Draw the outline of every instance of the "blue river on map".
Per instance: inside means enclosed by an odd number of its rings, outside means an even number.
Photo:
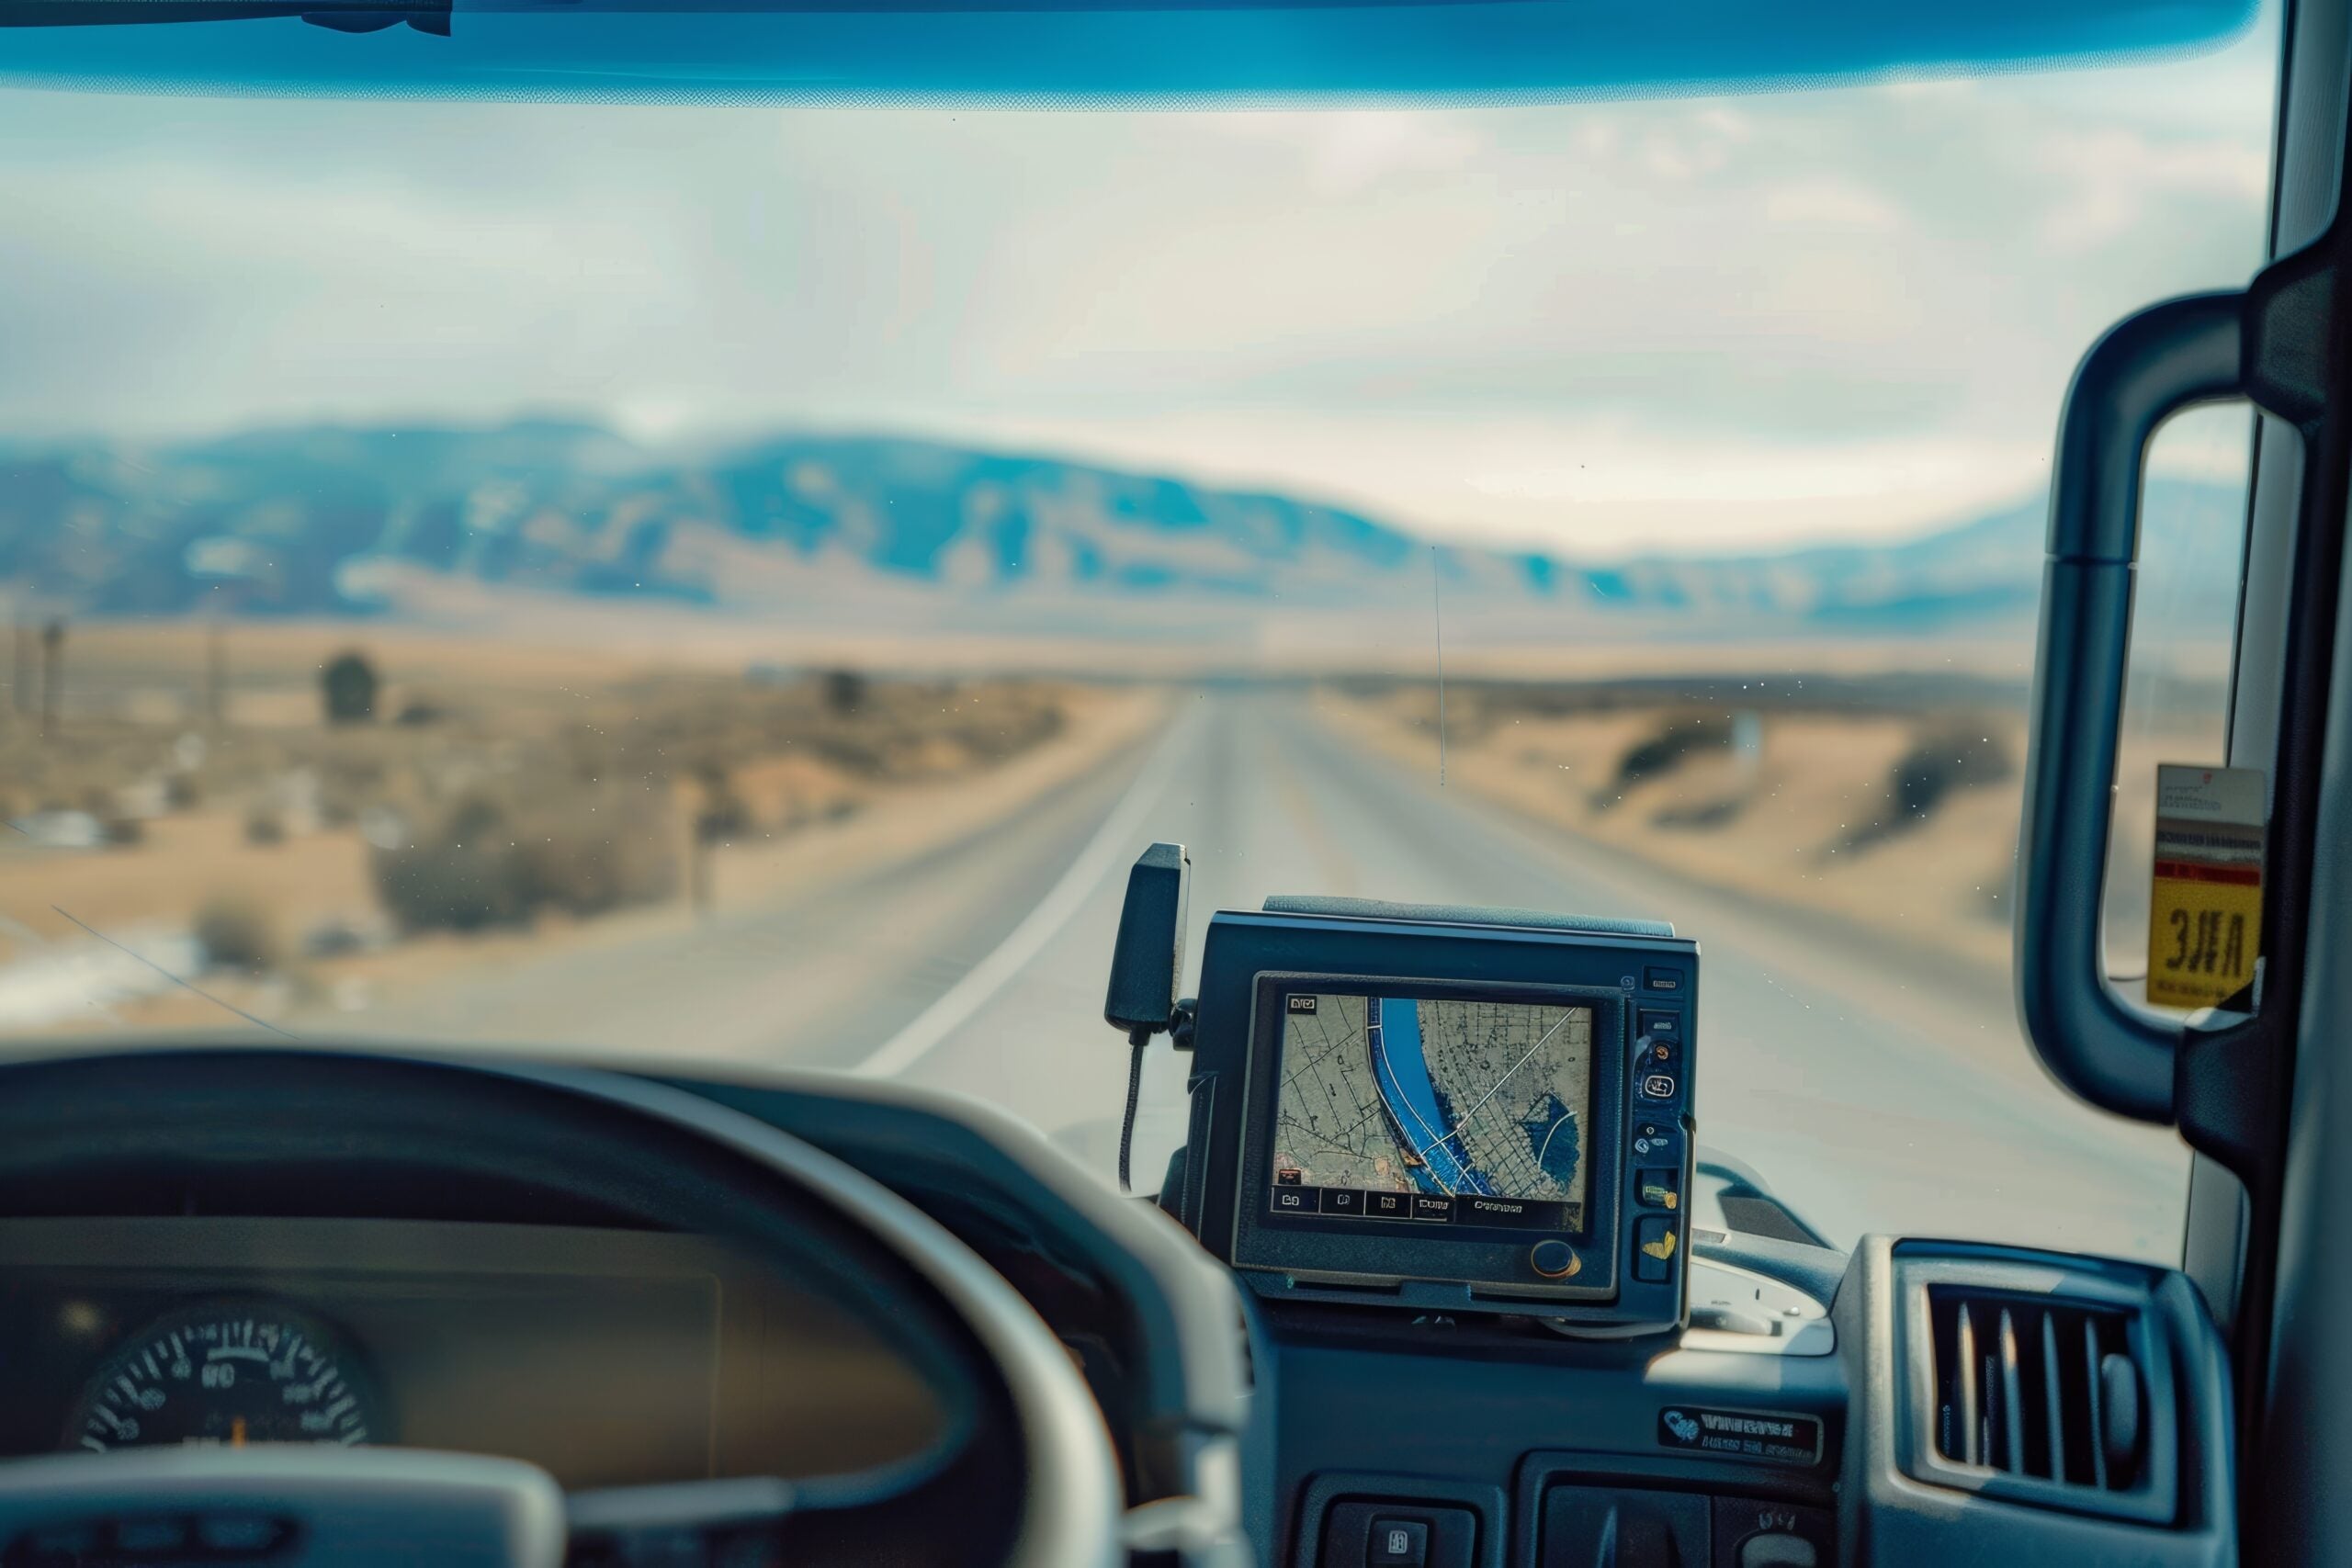
[[[1417,1186],[1429,1192],[1496,1194],[1490,1180],[1473,1167],[1457,1134],[1440,1138],[1440,1130],[1452,1127],[1450,1111],[1429,1072],[1419,1026],[1417,1003],[1409,998],[1377,998],[1377,1017],[1366,1019],[1376,1084],[1404,1133],[1427,1163],[1408,1169]]]

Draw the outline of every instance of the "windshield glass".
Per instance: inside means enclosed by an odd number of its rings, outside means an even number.
[[[2167,293],[2241,284],[2262,258],[2277,34],[2275,7],[2226,47],[2152,64],[1668,101],[1418,111],[1033,114],[192,99],[2,93],[0,589],[11,631],[0,745],[0,1031],[21,1040],[205,1029],[276,1041],[350,1035],[866,1069],[1005,1105],[1108,1174],[1126,1060],[1100,1011],[1125,867],[1154,839],[1190,846],[1193,957],[1210,911],[1305,892],[1663,918],[1702,942],[1706,1061],[1695,1091],[1702,1145],[1751,1169],[1833,1242],[1876,1229],[2177,1255],[2186,1168],[2176,1140],[2082,1110],[2042,1079],[2013,1021],[2007,921],[2050,434],[2072,363],[2108,321]],[[2157,476],[2167,507],[2234,540],[2244,426],[2201,445],[2226,461]],[[1135,1169],[1147,1189],[1184,1134],[1183,1061],[1159,1044],[1145,1080]],[[2227,626],[2167,665],[2219,705]]]

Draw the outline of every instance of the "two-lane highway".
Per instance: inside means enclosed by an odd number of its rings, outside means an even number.
[[[850,1066],[963,1090],[1008,1106],[1107,1174],[1113,1167],[1128,1053],[1100,1018],[1105,967],[1129,863],[1153,839],[1185,842],[1194,860],[1188,961],[1195,967],[1211,911],[1257,906],[1268,894],[1313,892],[1665,918],[1702,942],[1699,1141],[1753,1166],[1818,1229],[1844,1243],[1866,1230],[2005,1238],[2167,1260],[2176,1258],[2187,1162],[2174,1139],[2077,1107],[2030,1066],[2004,992],[1838,923],[1711,890],[1518,820],[1463,788],[1361,750],[1317,718],[1301,693],[1233,686],[1182,694],[1159,735],[990,831],[793,904],[634,944],[555,957],[370,1018],[370,1032],[589,1043],[615,1050]],[[1163,1042],[1152,1049],[1134,1165],[1148,1185],[1183,1134],[1183,1064]]]

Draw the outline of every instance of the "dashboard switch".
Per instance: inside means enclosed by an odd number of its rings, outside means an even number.
[[[1481,1529],[1477,1515],[1468,1508],[1449,1505],[1426,1505],[1408,1498],[1333,1502],[1325,1517],[1317,1568],[1474,1568],[1476,1544]]]
[[[1819,1557],[1813,1543],[1798,1536],[1784,1534],[1758,1534],[1750,1537],[1740,1545],[1737,1568],[1821,1568]]]
[[[1365,1556],[1366,1568],[1425,1568],[1428,1552],[1428,1523],[1419,1520],[1376,1517],[1371,1524]]]
[[[1836,1516],[1830,1510],[1777,1501],[1718,1496],[1713,1501],[1713,1568],[1835,1568],[1838,1553]]]

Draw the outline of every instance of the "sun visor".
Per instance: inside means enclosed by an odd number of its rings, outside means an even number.
[[[928,0],[778,6],[717,0],[672,6],[555,0],[0,0],[0,85],[112,91],[535,100],[1030,107],[1164,107],[1536,102],[1800,87],[1845,81],[1947,75],[2188,51],[2216,44],[2250,23],[2254,0],[1934,0],[1908,5],[1825,0],[1766,6],[1746,0],[1521,0],[1505,4],[1227,3],[1224,0],[1158,0],[1139,5]]]

